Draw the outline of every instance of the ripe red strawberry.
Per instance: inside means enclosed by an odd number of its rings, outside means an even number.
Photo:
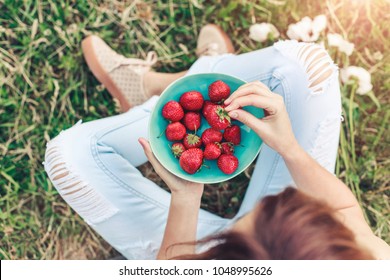
[[[222,145],[221,146],[222,154],[232,155],[234,152],[234,147],[232,143],[228,142],[224,142],[220,144]]]
[[[185,125],[188,130],[190,130],[194,131],[199,129],[200,127],[201,121],[201,117],[200,113],[194,112],[186,112],[183,119],[183,124]]]
[[[226,128],[223,134],[224,139],[228,142],[230,142],[234,144],[235,145],[239,145],[241,141],[241,130],[239,126],[235,125]]]
[[[214,106],[215,104],[207,100],[204,103],[202,111],[203,116],[204,116],[206,119],[209,112],[209,110],[213,108],[213,104]]]
[[[222,172],[226,174],[231,174],[236,171],[237,167],[238,169],[239,162],[237,158],[233,155],[229,155],[223,154],[218,158],[217,165]]]
[[[203,160],[203,152],[201,149],[197,148],[191,148],[183,152],[180,158],[179,163],[182,169],[186,172],[190,174],[193,174],[198,171],[202,164]]]
[[[204,152],[204,158],[209,160],[213,160],[218,158],[221,154],[221,148],[219,144],[217,143],[210,143],[206,145]]]
[[[186,133],[186,129],[182,123],[178,122],[174,122],[169,124],[168,125],[165,132],[166,134],[166,138],[170,141],[177,141],[182,140]]]
[[[204,100],[202,95],[200,92],[196,91],[188,91],[190,92],[185,92],[185,93],[181,95],[179,102],[182,107],[186,110],[191,111],[197,111],[201,109],[203,105]]]
[[[173,155],[177,158],[179,158],[186,149],[184,145],[181,143],[174,143],[171,148]]]
[[[220,130],[226,129],[230,125],[231,121],[230,117],[223,107],[219,105],[214,105],[212,109],[208,112],[208,115],[206,119],[210,126],[215,129]]]
[[[227,99],[229,97],[230,93],[230,88],[227,84],[220,80],[217,80],[210,85],[208,89],[208,93],[209,97],[212,102],[220,102]]]
[[[216,130],[212,128],[209,128],[203,131],[201,138],[203,144],[206,145],[210,143],[221,142],[222,140],[223,135],[222,134],[219,130]]]
[[[194,134],[186,134],[184,137],[183,142],[184,146],[188,149],[193,148],[198,148],[202,145],[202,141],[200,137]]]
[[[184,116],[184,112],[182,107],[178,102],[174,101],[168,101],[164,106],[162,110],[162,113],[163,117],[170,121],[175,122],[180,121]]]

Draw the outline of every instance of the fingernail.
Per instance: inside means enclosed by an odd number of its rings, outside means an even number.
[[[224,103],[225,105],[229,105],[231,101],[230,100],[229,98],[225,100]]]
[[[235,118],[239,117],[238,116],[238,113],[234,111],[228,113],[230,117]]]

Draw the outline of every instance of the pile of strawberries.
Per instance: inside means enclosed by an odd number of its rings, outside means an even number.
[[[170,101],[165,104],[162,110],[163,117],[170,122],[166,128],[165,133],[168,140],[173,142],[171,149],[175,157],[179,158],[179,162],[182,169],[189,174],[193,174],[200,170],[203,164],[203,159],[212,160],[217,160],[217,165],[220,170],[226,174],[231,174],[238,168],[239,162],[237,158],[234,154],[234,146],[240,144],[241,140],[241,131],[239,126],[231,124],[231,120],[227,112],[225,111],[223,101],[229,97],[231,91],[228,85],[219,79],[209,86],[208,91],[209,100],[205,100],[200,92],[196,91],[189,91],[182,94],[179,101]],[[202,135],[197,135],[197,130],[200,128],[203,117],[211,127],[203,131]]]

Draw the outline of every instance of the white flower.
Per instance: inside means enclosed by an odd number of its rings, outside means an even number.
[[[338,48],[340,50],[339,51],[343,52],[348,56],[350,56],[352,53],[354,49],[354,44],[349,42],[343,38],[340,34],[334,33],[328,33],[327,36],[329,46],[333,46]]]
[[[287,35],[290,39],[300,40],[306,42],[313,42],[318,40],[320,34],[326,27],[327,23],[325,15],[317,15],[313,21],[310,17],[305,17],[300,21],[294,24],[290,24],[288,28]]]
[[[264,42],[268,40],[270,37],[274,38],[278,38],[280,34],[274,25],[269,23],[262,23],[258,24],[255,24],[251,26],[249,30],[250,34],[249,36],[252,40],[260,42]]]
[[[361,95],[363,95],[367,93],[372,90],[371,77],[370,73],[368,71],[361,67],[354,66],[350,66],[346,68],[340,70],[341,80],[346,84],[350,84],[354,83],[354,79],[353,78],[357,79],[358,87],[356,92]]]
[[[295,24],[290,24],[288,28],[287,35],[290,39],[300,40],[305,41],[316,41],[318,38],[319,34],[313,34],[312,31],[312,20],[308,17],[304,17],[303,19]]]
[[[319,15],[315,17],[313,21],[312,26],[313,31],[320,33],[321,32],[326,29],[327,23],[327,19],[325,15]]]

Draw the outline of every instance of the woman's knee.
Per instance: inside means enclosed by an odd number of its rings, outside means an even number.
[[[280,41],[274,45],[278,51],[292,62],[290,70],[296,74],[297,74],[297,65],[301,68],[303,77],[310,94],[317,95],[326,92],[331,83],[338,83],[337,75],[338,69],[326,50],[321,46],[317,44],[292,41]]]
[[[68,177],[70,172],[69,170],[71,165],[73,165],[73,161],[78,161],[77,156],[81,161],[84,155],[79,153],[80,150],[88,151],[87,142],[83,134],[78,132],[77,129],[78,125],[75,126],[63,131],[58,135],[47,143],[46,147],[44,167],[47,172],[50,178],[53,182],[60,183],[64,178]],[[83,146],[82,150],[79,146]]]
[[[91,138],[86,134],[81,132],[80,126],[75,126],[62,132],[48,143],[45,154],[44,168],[51,182],[65,201],[81,216],[90,224],[95,224],[102,221],[113,214],[115,210],[94,187],[89,180],[89,176],[83,168],[91,165],[89,161],[93,161],[91,146]]]
[[[47,143],[44,165],[46,173],[54,186],[63,197],[64,199],[68,198],[72,200],[77,192],[83,188],[84,183],[79,174],[78,169],[78,165],[85,161],[85,153],[88,153],[88,148],[86,139],[83,139],[82,134],[77,133],[75,126],[64,131]],[[82,153],[79,151],[85,151]]]

